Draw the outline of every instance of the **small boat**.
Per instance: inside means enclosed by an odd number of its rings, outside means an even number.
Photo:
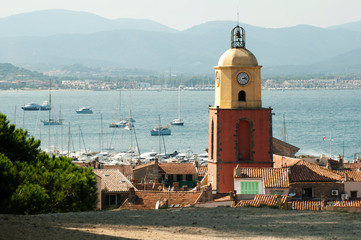
[[[132,130],[134,126],[135,125],[131,122],[127,122],[124,127],[124,129],[128,130]]]
[[[171,123],[171,125],[181,125],[179,126],[184,125],[184,123],[182,119],[174,119]]]
[[[25,106],[21,107],[24,111],[37,111],[42,110],[40,111],[50,110],[50,106],[48,102],[49,101],[44,101],[41,105],[34,103],[26,104]]]
[[[87,107],[83,107],[77,110],[76,109],[76,113],[81,114],[93,114],[93,112],[89,106],[85,106]]]
[[[124,120],[120,120],[119,122],[110,123],[109,126],[111,128],[125,128],[127,126],[128,122],[129,121]]]
[[[182,126],[184,125],[184,121],[181,118],[181,113],[180,98],[180,88],[179,86],[178,93],[178,118],[173,120],[171,123],[171,125],[175,125]]]
[[[154,127],[151,131],[151,136],[167,135],[171,135],[170,125],[166,125],[168,126],[160,126]]]
[[[42,120],[41,123],[42,121],[44,125],[62,125],[63,123],[63,119],[61,119],[61,108],[60,106],[59,117],[60,118],[56,119],[51,118],[51,80],[48,82],[50,82],[49,87],[49,115],[48,120]]]
[[[48,120],[42,120],[43,124],[46,125],[62,125],[63,123],[63,119],[50,119]]]

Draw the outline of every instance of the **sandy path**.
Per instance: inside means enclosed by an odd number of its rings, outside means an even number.
[[[28,239],[99,239],[104,240],[113,239],[234,239],[361,239],[361,215],[338,212],[319,212],[283,210],[264,208],[239,208],[219,207],[209,209],[195,208],[164,210],[155,210],[133,211],[128,210],[54,214],[28,216],[6,215],[0,215],[0,239],[15,239],[19,240]]]

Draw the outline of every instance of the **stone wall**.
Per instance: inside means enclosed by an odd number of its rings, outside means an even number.
[[[158,164],[152,164],[152,165],[136,169],[133,170],[133,178],[137,180],[139,184],[140,183],[144,183],[144,179],[148,180],[146,181],[153,180],[158,180],[160,176],[159,173],[159,168]]]
[[[290,188],[289,193],[293,193],[297,194],[292,198],[295,199],[302,199],[302,189],[305,188],[312,188],[312,198],[316,198],[322,199],[326,197],[331,200],[331,199],[335,199],[340,198],[342,193],[344,193],[344,184],[339,182],[300,182],[296,183],[290,183]],[[338,196],[332,195],[332,190],[338,190]],[[308,198],[303,198],[306,199],[310,199]]]

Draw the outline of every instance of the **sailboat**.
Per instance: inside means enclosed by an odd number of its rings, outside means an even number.
[[[174,125],[183,126],[184,124],[183,120],[181,118],[181,109],[180,104],[181,106],[180,101],[180,86],[178,89],[178,118],[173,120],[171,123],[171,125]]]
[[[159,125],[155,127],[151,130],[151,136],[167,135],[171,135],[170,125],[165,126],[161,126],[160,121],[160,115],[159,117]]]
[[[123,119],[118,120],[120,121],[115,121],[115,120],[111,123],[109,125],[110,128],[125,128],[126,124],[127,124],[127,120]],[[121,112],[121,89],[119,92],[119,101],[114,114],[114,119],[118,118],[117,117],[117,113],[119,109]]]
[[[42,120],[43,124],[46,125],[60,125],[64,124],[62,122],[63,119],[61,119],[61,108],[60,106],[59,117],[60,118],[56,119],[51,118],[51,81],[50,79],[49,95],[49,116],[48,120]]]

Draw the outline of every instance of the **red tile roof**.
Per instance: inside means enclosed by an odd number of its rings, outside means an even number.
[[[140,169],[146,167],[151,166],[155,164],[155,162],[149,162],[151,163],[143,164],[135,166],[134,170]]]
[[[352,169],[356,170],[361,168],[361,164],[359,163],[344,163],[344,168],[347,169]]]
[[[164,171],[164,173],[169,174],[197,174],[197,170],[193,163],[159,163],[158,165],[160,169]],[[154,162],[150,162],[152,163],[143,164],[135,167],[134,170],[139,170],[137,169],[143,168],[154,165],[156,163]]]
[[[361,200],[347,200],[345,201],[335,201],[335,202],[334,206],[337,207],[361,207]]]
[[[103,165],[103,169],[117,169],[125,176],[129,178],[131,177],[133,171],[132,166],[128,165]]]
[[[241,200],[236,207],[247,206],[259,207],[263,205],[272,206],[277,206],[277,195],[256,195],[254,200]],[[304,210],[321,211],[324,204],[323,200],[292,200],[292,209],[297,210]],[[347,200],[343,201],[328,201],[326,206],[343,207],[361,207],[361,200]],[[287,195],[282,195],[281,203],[284,204],[287,200]]]
[[[289,186],[289,182],[288,169],[280,168],[236,168],[235,171],[235,178],[262,178],[263,181],[266,188],[288,188]],[[241,175],[239,175],[239,172],[241,172]]]
[[[351,181],[360,182],[361,180],[361,171],[353,169],[345,169],[343,170],[337,170],[333,172],[335,172],[343,176],[343,177],[349,179],[346,181]]]
[[[297,210],[307,210],[320,211],[323,204],[323,201],[319,200],[302,200],[300,201],[292,201],[292,209]]]
[[[290,173],[290,181],[293,182],[334,182],[338,181],[343,180],[343,177],[339,174],[331,170],[303,160],[301,160],[290,168],[291,172]]]
[[[135,188],[133,184],[117,169],[93,169],[94,173],[101,178],[101,190],[105,192],[122,192],[129,191],[129,188]]]
[[[277,199],[280,198],[279,203],[282,205],[286,203],[287,199],[287,195],[256,195],[254,199],[252,200],[242,200],[235,206],[237,207],[248,206],[259,207],[263,205],[270,206],[277,206]]]
[[[160,163],[159,166],[166,174],[197,174],[197,171],[193,163]]]
[[[120,207],[123,209],[138,209],[136,210],[143,209],[155,209],[157,201],[162,201],[167,200],[170,207],[175,207],[180,208],[182,207],[194,205],[199,197],[203,193],[199,192],[188,192],[180,191],[172,192],[174,191],[166,192],[160,192],[140,191],[136,191],[137,201],[133,204],[126,202]]]

